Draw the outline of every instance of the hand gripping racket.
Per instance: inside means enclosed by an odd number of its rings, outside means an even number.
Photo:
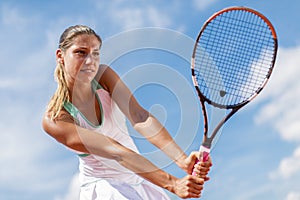
[[[267,18],[255,10],[244,7],[231,7],[222,10],[216,13],[207,20],[203,26],[197,38],[192,55],[191,65],[192,79],[201,103],[204,121],[204,135],[202,144],[200,149],[203,161],[207,161],[215,137],[224,123],[236,113],[240,109],[251,101],[262,91],[270,77],[274,67],[278,46],[276,33],[273,26]],[[228,114],[217,124],[213,130],[209,132],[208,127],[208,118],[205,103],[217,108],[228,110]]]

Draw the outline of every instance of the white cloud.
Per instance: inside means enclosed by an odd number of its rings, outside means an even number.
[[[266,87],[253,103],[257,106],[260,110],[256,116],[255,119],[256,124],[265,125],[271,127],[278,132],[281,138],[285,141],[296,143],[300,141],[300,105],[298,100],[300,97],[300,82],[299,78],[300,70],[300,46],[296,47],[290,48],[280,48],[278,53],[275,67],[270,80]],[[287,191],[292,191],[299,183],[300,169],[300,146],[294,150],[293,155],[287,155],[281,159],[276,169],[268,174],[271,181],[271,183],[277,185],[278,180],[285,180],[281,187],[286,188]],[[285,200],[299,200],[300,197],[299,193],[291,192],[287,195]]]
[[[161,27],[167,27],[172,24],[172,21],[170,17],[162,12],[156,8],[151,6],[152,7],[148,7],[146,13],[149,21],[151,25]]]
[[[66,194],[62,197],[56,197],[55,200],[74,200],[79,199],[79,193],[80,189],[79,182],[79,175],[77,172],[73,177],[70,183],[69,188]]]
[[[299,65],[300,67],[300,45],[299,47],[287,49],[281,48],[278,53],[278,57],[274,71],[268,84],[265,89],[262,93],[261,96],[257,97],[256,103],[260,102],[265,101],[255,119],[257,124],[266,124],[272,126],[276,130],[277,130],[283,139],[289,141],[300,141],[300,136],[299,132],[300,128],[300,105],[297,100],[300,99],[300,82],[299,78],[300,70]]]
[[[127,9],[120,10],[113,15],[114,16],[113,20],[116,22],[120,22],[120,24],[124,29],[128,29],[141,26],[144,24],[143,13],[141,9],[135,8],[131,9],[125,8]]]
[[[42,194],[44,199],[53,197],[54,192],[59,193],[66,187],[73,170],[77,168],[76,158],[69,155],[67,150],[63,149],[46,135],[41,128],[41,120],[44,109],[47,102],[47,96],[50,92],[49,78],[53,84],[53,73],[55,61],[54,52],[58,38],[53,38],[53,29],[47,33],[46,25],[35,34],[32,34],[33,28],[29,24],[29,20],[36,18],[32,15],[26,16],[15,7],[1,6],[0,23],[6,28],[0,32],[1,44],[5,47],[5,51],[1,52],[0,59],[1,66],[0,81],[0,105],[1,111],[0,122],[0,130],[2,138],[2,143],[0,146],[1,156],[0,163],[1,167],[0,178],[1,197],[8,199],[12,198],[12,193],[18,198],[26,194],[33,195],[27,198],[31,199],[35,196]],[[40,24],[36,21],[30,21],[31,25]]]
[[[20,84],[19,80],[7,78],[2,78],[0,81],[0,89],[11,88],[17,88]]]
[[[217,2],[219,0],[194,0],[193,2],[195,6],[195,8],[201,11],[205,10],[206,9]]]
[[[270,178],[275,179],[281,178],[286,179],[293,177],[294,175],[299,173],[300,171],[300,147],[298,147],[294,152],[292,156],[285,158],[280,162],[278,169],[270,174]]]
[[[117,30],[145,26],[159,26],[164,27],[176,24],[174,20],[175,11],[165,11],[167,5],[153,7],[149,5],[130,4],[126,1],[107,1],[109,5],[104,7],[94,19],[87,19],[86,16],[68,15],[67,10],[61,18],[47,19],[41,17],[42,22],[38,22],[38,26],[33,27],[33,19],[38,20],[33,14],[26,16],[24,10],[8,6],[0,8],[0,23],[5,26],[0,33],[0,40],[6,51],[1,53],[0,92],[5,96],[5,101],[0,99],[1,114],[0,121],[0,128],[3,143],[0,147],[1,155],[0,163],[1,167],[0,178],[1,192],[8,188],[15,196],[27,193],[32,193],[36,199],[53,199],[55,191],[57,200],[76,199],[72,195],[78,192],[77,173],[72,179],[73,171],[77,171],[76,157],[70,158],[66,149],[57,147],[60,146],[44,134],[40,127],[42,109],[47,100],[47,95],[51,94],[48,84],[55,84],[52,77],[54,66],[54,50],[57,44],[58,35],[66,25],[76,22],[85,23],[92,22],[105,30],[104,34],[111,33],[111,26],[117,26]],[[257,102],[265,100],[262,111],[256,121],[262,123],[274,124],[274,128],[280,132],[283,138],[290,140],[298,138],[296,132],[299,128],[297,119],[299,119],[299,108],[295,100],[293,104],[292,98],[299,94],[299,64],[300,47],[291,49],[280,49],[276,68],[270,82],[262,95],[267,94],[259,97]],[[298,154],[295,150],[295,154],[281,161],[287,163],[297,165]],[[204,9],[216,2],[218,0],[206,1],[200,0],[197,9]],[[299,192],[290,192],[286,200],[299,199]],[[286,177],[292,177],[299,169],[288,169],[289,173]],[[285,166],[281,170],[280,166],[285,164],[280,164],[276,172],[283,176]],[[48,36],[41,39],[40,37],[48,28]],[[293,105],[285,114],[285,104]],[[13,92],[2,93],[2,89],[13,89]],[[42,27],[44,29],[33,32],[32,28]],[[295,87],[292,89],[285,89],[291,84]],[[22,91],[30,89],[29,94]],[[281,93],[288,95],[281,97]],[[3,104],[9,102],[9,106]],[[9,55],[8,51],[14,53]],[[266,99],[272,97],[271,101]],[[37,46],[42,47],[36,50]],[[24,102],[21,98],[26,98]],[[15,33],[20,31],[22,34]]]
[[[5,27],[10,27],[17,30],[18,31],[20,31],[34,23],[35,18],[27,16],[20,11],[17,7],[13,7],[8,5],[2,5],[2,6],[0,9],[1,10],[0,21]]]
[[[172,25],[172,19],[166,14],[169,12],[162,12],[163,7],[156,6],[152,6],[147,3],[143,4],[140,2],[128,4],[128,2],[122,1],[115,1],[108,4],[104,2],[97,2],[96,5],[99,10],[103,12],[105,8],[105,11],[110,21],[112,21],[113,26],[117,26],[123,30],[153,26],[156,27],[167,27]],[[170,9],[169,7],[164,9]]]
[[[171,23],[171,19],[166,15],[161,12],[154,7],[148,6],[150,7],[142,8],[138,7],[132,8],[118,8],[118,12],[112,12],[113,14],[112,18],[116,24],[120,24],[120,26],[124,29],[140,28],[142,27],[149,26],[162,27],[166,27],[170,25]]]
[[[75,163],[69,158],[59,160],[60,164],[53,162],[55,156],[54,152],[58,153],[60,151],[55,144],[40,128],[41,111],[39,105],[29,101],[27,106],[20,99],[16,100],[11,100],[10,104],[0,104],[3,106],[1,109],[2,114],[0,120],[2,123],[0,126],[1,135],[3,143],[0,146],[0,151],[2,152],[0,162],[1,167],[0,178],[0,188],[12,191],[16,193],[23,191],[47,192],[58,190],[66,184],[65,178],[57,175],[68,174],[69,172],[64,168],[67,166],[71,169],[71,163]],[[9,194],[3,194],[3,198],[6,198]],[[34,106],[30,106],[29,104],[36,104]]]
[[[300,198],[300,192],[296,192],[292,191],[294,192],[290,192],[285,199],[286,200],[299,200]]]

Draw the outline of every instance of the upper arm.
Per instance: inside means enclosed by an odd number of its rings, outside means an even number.
[[[120,160],[121,156],[129,150],[116,141],[100,133],[97,133],[91,130],[86,129],[79,126],[72,122],[72,119],[67,117],[61,118],[55,121],[51,120],[45,113],[42,123],[43,129],[51,136],[59,142],[72,149],[78,151],[85,153],[89,153],[111,159]]]
[[[110,94],[112,98],[116,103],[132,124],[134,124],[140,122],[144,122],[149,116],[149,112],[148,112],[141,106],[140,105],[130,90],[117,74],[117,73],[113,71],[110,67],[106,66],[101,66],[99,71],[100,71],[98,78],[100,84],[105,87],[105,88]]]
[[[45,114],[42,121],[42,126],[45,132],[55,139],[59,142],[75,150],[85,152],[88,150],[82,145],[80,145],[81,142],[79,136],[76,131],[77,126],[76,125],[73,119],[69,114],[64,111],[61,111],[60,115],[58,117],[55,121],[50,119],[46,112]]]

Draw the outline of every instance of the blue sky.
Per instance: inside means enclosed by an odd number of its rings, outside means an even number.
[[[109,64],[115,69],[131,88],[141,104],[157,116],[187,153],[198,149],[201,138],[202,124],[197,101],[190,78],[189,61],[193,43],[204,21],[215,12],[225,7],[237,5],[248,6],[261,12],[269,18],[277,31],[279,42],[279,52],[274,72],[268,85],[261,95],[233,117],[222,130],[222,135],[212,153],[214,165],[210,173],[211,180],[205,184],[203,199],[258,200],[300,200],[300,106],[297,100],[300,96],[300,82],[298,77],[300,73],[300,36],[299,14],[300,2],[296,0],[281,1],[277,0],[246,1],[242,0],[227,1],[215,0],[181,1],[177,0],[167,1],[127,1],[123,0],[107,1],[102,0],[70,1],[63,0],[41,1],[1,0],[0,5],[0,42],[2,46],[0,56],[0,106],[1,110],[0,125],[2,140],[0,147],[0,199],[14,200],[21,199],[68,200],[73,199],[78,188],[76,182],[78,167],[77,157],[44,133],[41,127],[41,119],[47,103],[57,86],[52,78],[55,65],[55,52],[59,36],[66,27],[76,24],[85,24],[94,28],[101,36],[104,42],[102,52],[102,62]],[[133,137],[142,153],[160,167],[178,177],[183,177],[183,172],[137,134],[130,129]]]

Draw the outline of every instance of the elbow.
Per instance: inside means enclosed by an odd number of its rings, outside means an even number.
[[[59,126],[59,122],[57,122],[51,119],[50,118],[49,116],[45,115],[42,120],[42,127],[44,131],[58,142],[66,146],[71,148],[74,146],[79,146],[77,141],[76,138],[72,137],[71,138],[69,133],[68,135],[64,128],[62,128]]]
[[[53,129],[55,121],[54,123],[53,119],[52,121],[48,115],[44,115],[43,119],[42,120],[42,127],[45,132],[52,137],[54,137],[54,133]]]
[[[42,121],[42,127],[45,132],[46,133],[53,138],[58,142],[64,144],[68,143],[67,142],[67,140],[59,134],[58,133],[55,128],[55,122],[48,117],[49,116],[44,116],[43,120]]]
[[[141,111],[133,113],[131,116],[131,123],[134,127],[135,124],[146,122],[146,120],[150,117],[150,113],[147,111],[143,109]]]

